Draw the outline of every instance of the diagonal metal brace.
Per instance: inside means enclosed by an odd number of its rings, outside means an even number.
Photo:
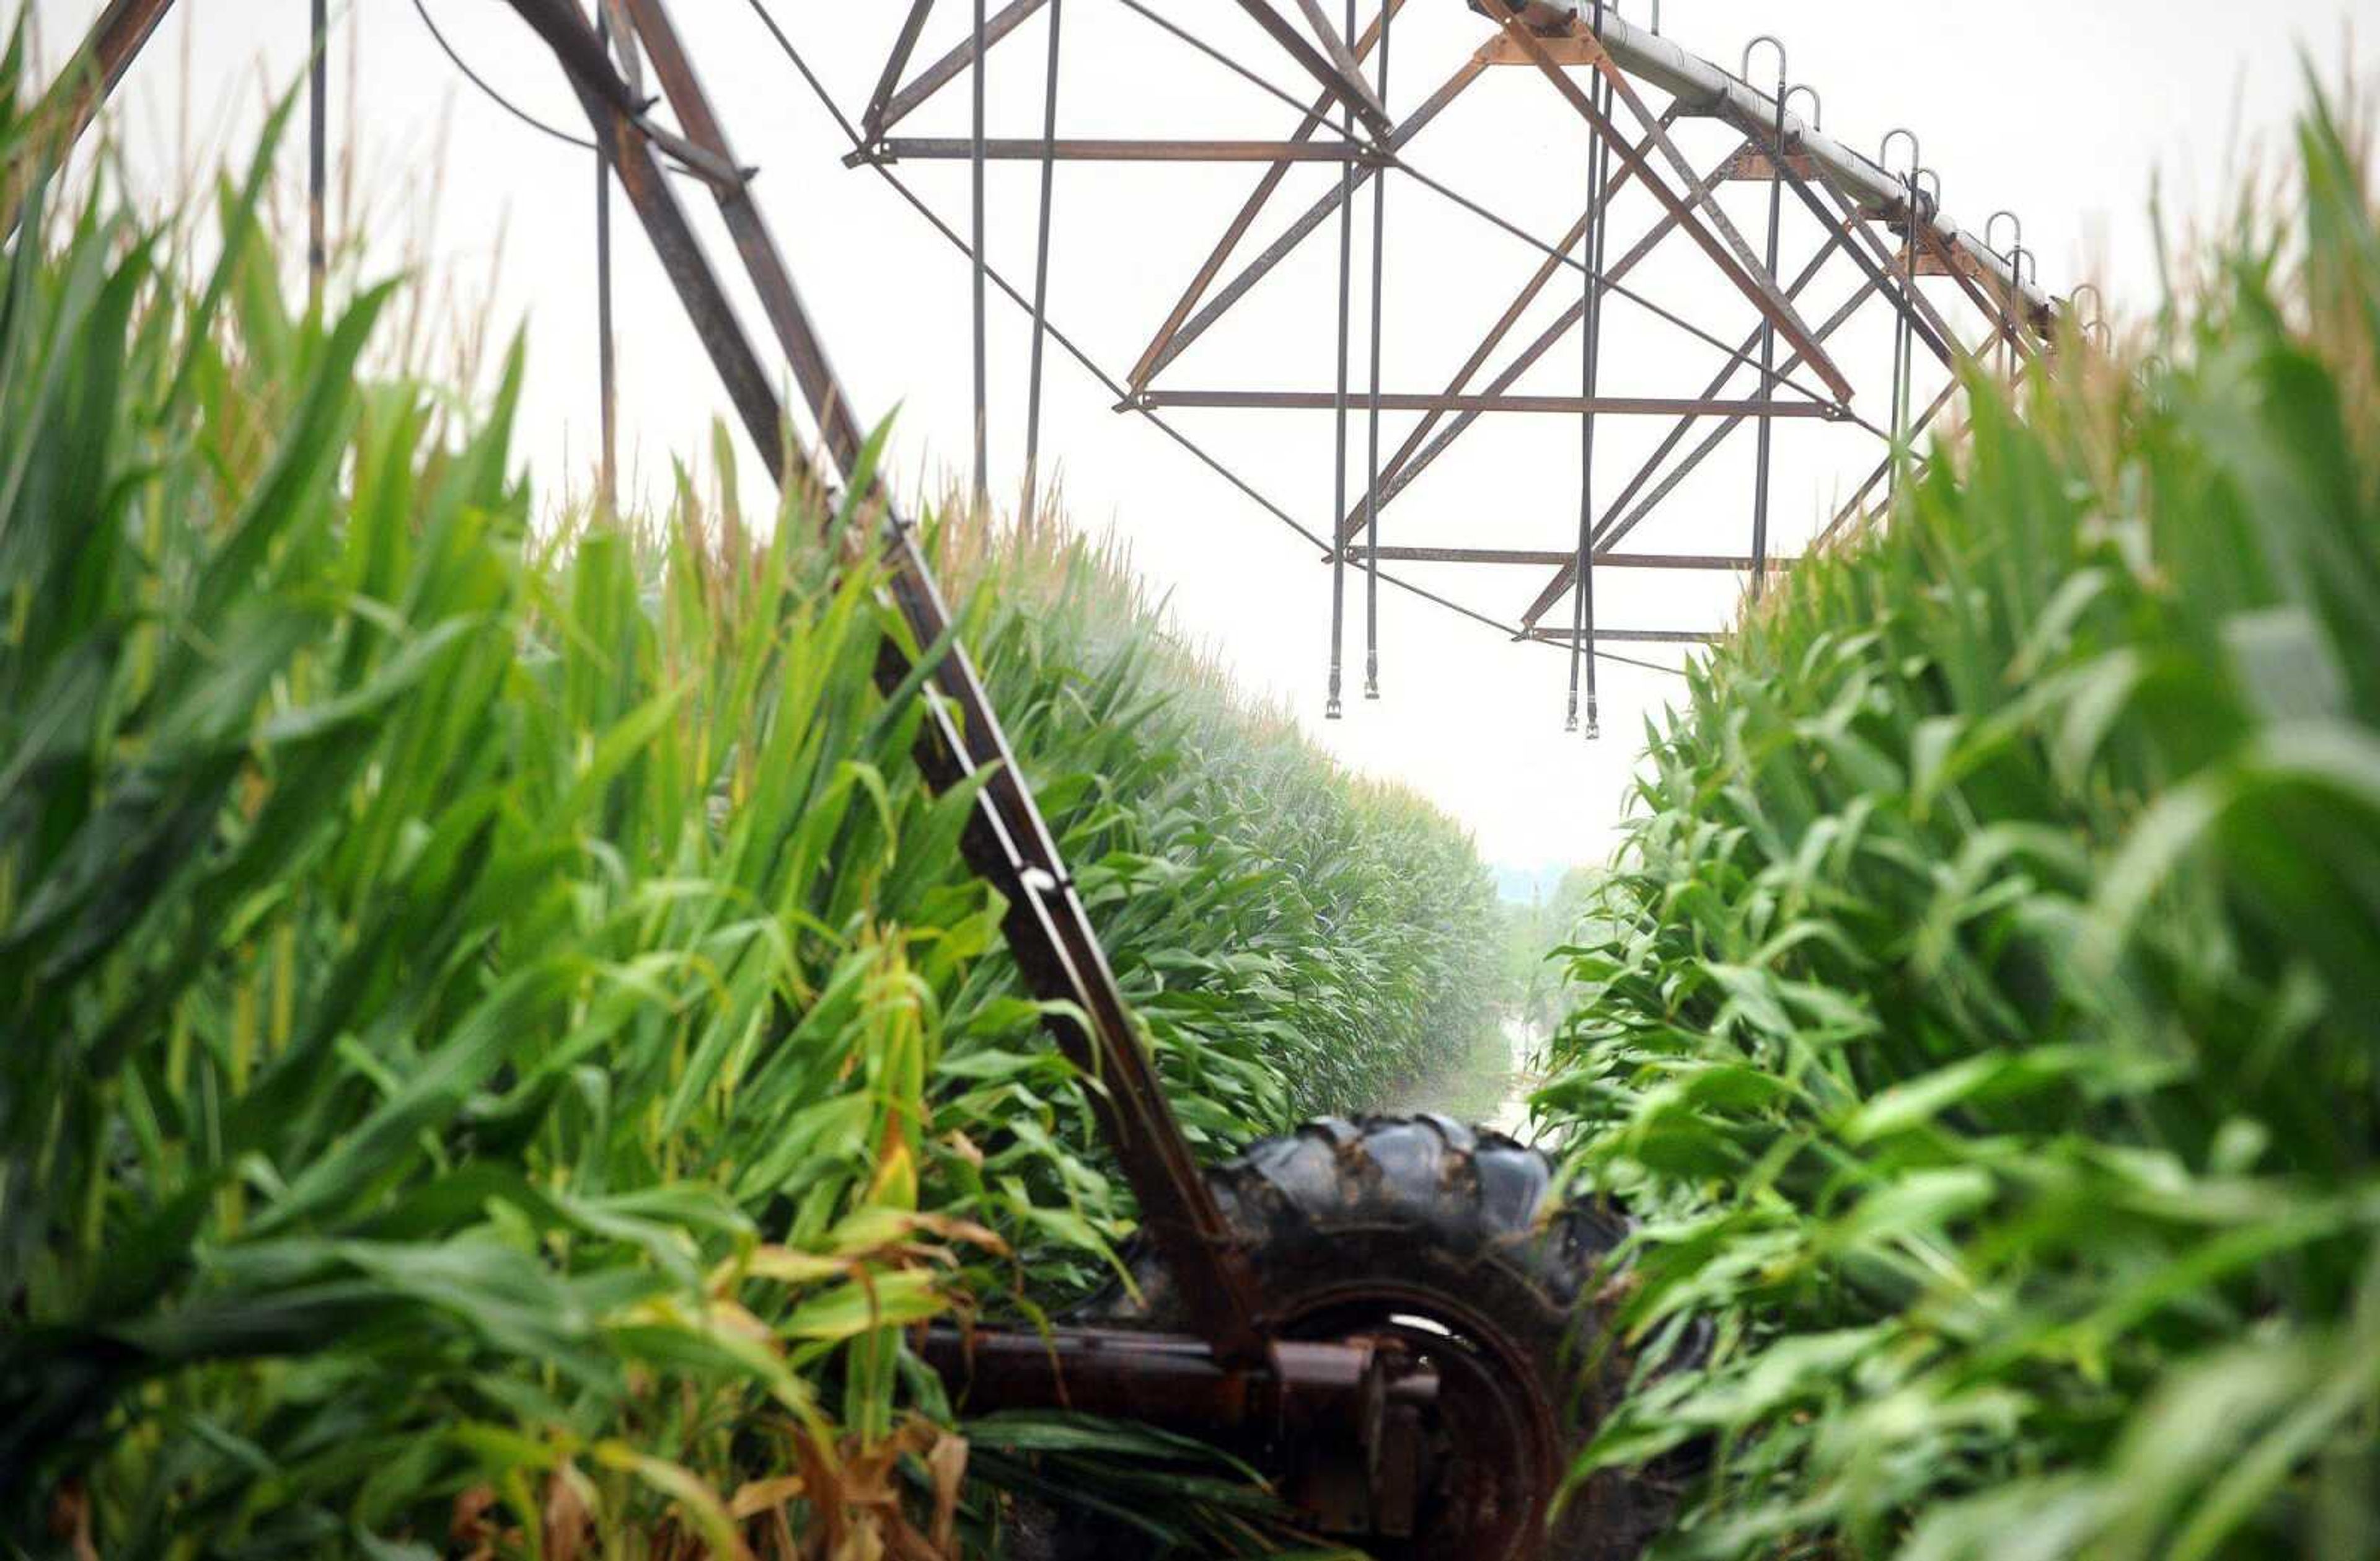
[[[1239,4],[1290,56],[1378,138],[1385,140],[1392,133],[1392,122],[1372,90],[1345,43],[1310,0],[1300,0],[1319,21],[1329,53],[1318,47],[1267,0],[1239,0]]]
[[[1255,1281],[1164,1094],[1083,904],[941,598],[915,531],[879,484],[867,496],[886,517],[887,591],[920,652],[931,655],[917,760],[935,788],[980,784],[962,844],[969,863],[1004,896],[1006,935],[1028,988],[1044,1002],[1047,1024],[1068,1058],[1095,1081],[1086,1094],[1140,1203],[1145,1224],[1181,1287],[1195,1324],[1225,1364],[1261,1363],[1270,1354]],[[542,35],[565,40],[556,52],[759,453],[782,487],[818,480],[792,448],[770,378],[662,174],[649,133],[624,106],[630,95],[598,46],[574,0],[508,0]],[[746,214],[734,219],[740,256],[765,301],[844,479],[856,475],[856,428],[766,224],[741,190]],[[627,0],[642,40],[690,138],[726,158],[725,140],[661,0]],[[876,673],[880,688],[904,687],[916,667],[908,653],[888,639]]]

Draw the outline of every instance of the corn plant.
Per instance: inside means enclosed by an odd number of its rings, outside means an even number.
[[[33,176],[0,268],[0,1519],[15,1554],[946,1555],[993,1543],[997,1482],[1053,1484],[1132,1512],[1161,1538],[1224,1548],[1259,1543],[1269,1504],[1228,1466],[1169,1482],[1133,1470],[1151,1438],[1046,1417],[957,1426],[901,1329],[952,1312],[1035,1315],[1103,1275],[1129,1223],[1068,1069],[1047,1045],[1000,944],[998,900],[957,860],[966,798],[931,796],[909,760],[921,711],[880,698],[870,676],[892,620],[810,494],[759,516],[693,491],[648,523],[545,530],[509,445],[519,353],[483,396],[384,368],[370,353],[392,286],[293,311],[257,213],[281,123],[218,197],[208,247],[135,218],[103,181],[68,213]],[[1492,947],[1483,872],[1459,829],[1400,794],[1354,785],[1275,721],[1210,688],[1169,693],[1191,671],[1113,559],[1080,543],[984,543],[967,623],[1197,1129],[1233,1141],[1422,1066]],[[27,147],[13,48],[0,69],[0,152]],[[167,259],[203,249],[212,268],[186,277]]]
[[[1645,1384],[1589,1451],[1589,1464],[1630,1466],[1664,1454],[1707,1470],[1670,1555],[1953,1557],[2367,1555],[2380,1546],[2380,241],[2354,143],[2325,104],[2303,124],[2297,218],[2238,232],[2209,291],[2170,303],[2153,356],[2108,361],[2070,340],[2024,416],[1981,382],[1970,449],[1937,462],[1878,536],[1801,567],[1693,677],[1686,707],[1651,732],[1641,810],[1570,957],[1576,1008],[1560,1043],[1568,1068],[1537,1104],[1573,1127],[1577,1174],[1633,1199],[1645,1220],[1629,1283],[1628,1326],[1658,1340],[1699,1315],[1716,1324],[1707,1363]]]

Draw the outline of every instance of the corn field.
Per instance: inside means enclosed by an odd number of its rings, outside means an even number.
[[[1969,445],[1909,485],[1888,528],[1795,571],[1694,676],[1685,706],[1656,730],[1629,840],[1568,957],[1572,1008],[1539,1113],[1572,1130],[1573,1173],[1639,1213],[1626,1325],[1657,1342],[1704,1318],[1716,1329],[1707,1362],[1643,1385],[1586,1454],[1589,1465],[1632,1467],[1658,1457],[1701,1472],[1667,1555],[1924,1558],[2366,1556],[2380,1553],[2380,231],[2352,113],[2320,106],[2303,123],[2287,217],[2245,216],[2206,269],[2113,361],[2070,342],[2065,371],[2012,402],[1982,382]]]
[[[1259,1550],[1271,1508],[1244,1471],[1171,1439],[1044,1414],[957,1423],[901,1330],[929,1316],[1038,1316],[1111,1275],[1133,1217],[1001,945],[998,904],[957,856],[966,796],[931,797],[909,760],[921,712],[870,682],[891,616],[843,516],[807,494],[756,510],[735,493],[732,460],[648,519],[548,524],[510,446],[519,352],[483,397],[393,366],[383,345],[406,284],[291,304],[260,210],[272,140],[204,214],[152,226],[100,184],[74,204],[36,183],[0,266],[0,1495],[12,1555],[917,1557],[987,1551],[1002,1485],[1099,1499],[1169,1542]],[[1409,794],[1353,779],[1177,640],[1116,553],[1061,534],[953,518],[936,543],[972,597],[965,628],[1195,1136],[1217,1147],[1385,1099],[1489,1024],[1500,950],[1491,884],[1464,832]],[[31,155],[20,50],[0,64],[0,163]]]

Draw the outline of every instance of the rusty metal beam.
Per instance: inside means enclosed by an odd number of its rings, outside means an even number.
[[[1538,567],[1574,565],[1575,550],[1541,550],[1383,544],[1377,551],[1382,562]],[[1598,547],[1594,555],[1597,569],[1749,573],[1755,563],[1749,555],[1703,555],[1625,554]],[[1773,569],[1791,567],[1799,560],[1771,557],[1767,566]],[[1360,556],[1360,549],[1346,549],[1349,558]]]
[[[0,205],[12,230],[31,174],[44,158],[53,165],[63,165],[173,5],[174,0],[109,0],[76,51],[70,55],[30,116],[36,123],[35,139],[11,161],[16,165],[0,182]]]
[[[1633,629],[1600,628],[1585,638],[1590,642],[1694,645],[1716,644],[1725,640],[1726,635],[1718,632],[1678,629]],[[1529,629],[1519,638],[1538,642],[1567,646],[1575,643],[1580,638],[1570,629]]]
[[[786,354],[799,387],[814,413],[822,438],[841,469],[850,470],[865,439],[863,431],[836,380],[786,267],[744,180],[710,185],[719,211],[749,273],[763,309]],[[727,166],[738,166],[732,147],[661,0],[625,0],[625,6],[663,91],[687,139]]]
[[[970,864],[1002,894],[1007,938],[1027,986],[1044,1003],[1045,1021],[1070,1061],[1102,1086],[1085,1091],[1200,1333],[1226,1366],[1249,1367],[1269,1358],[1255,1282],[1174,1116],[1064,863],[950,617],[915,534],[879,484],[869,494],[886,514],[887,592],[917,648],[941,648],[928,670],[918,762],[934,788],[978,787],[962,844]],[[622,104],[629,96],[572,0],[509,0],[540,33],[553,38],[577,92],[764,459],[782,486],[810,481],[787,440],[771,381],[667,185],[648,134]],[[792,305],[794,319],[772,318],[788,358],[817,352],[816,363],[795,366],[821,428],[844,427],[850,416],[771,238],[752,210],[757,241],[737,243],[756,287]],[[725,159],[729,149],[660,0],[626,0],[638,30],[688,134]],[[887,639],[877,674],[887,691],[905,689],[915,669],[907,652]],[[836,459],[846,481],[857,477],[856,446]]]
[[[883,135],[886,113],[920,37],[935,0],[913,0],[884,67],[864,110],[861,122],[864,139],[872,143]]]
[[[1339,77],[1354,87],[1365,104],[1368,104],[1378,116],[1376,121],[1367,120],[1377,133],[1386,133],[1386,128],[1392,123],[1376,91],[1365,78],[1360,61],[1318,0],[1296,0]],[[1351,3],[1349,30],[1352,33],[1354,6]]]
[[[871,138],[880,138],[974,65],[978,54],[973,37],[969,37],[946,53],[908,86],[892,96],[871,131]],[[984,31],[984,51],[989,52],[1046,5],[1048,0],[1015,0],[988,18]]]
[[[1043,161],[1128,163],[1339,163],[1373,161],[1377,155],[1359,144],[1339,141],[1182,140],[1067,139],[1047,141],[1038,139],[992,139],[984,142],[983,156],[991,161]],[[851,166],[871,161],[968,160],[975,154],[970,138],[887,138],[874,152],[855,152],[844,158]]]
[[[1722,400],[1693,398],[1514,395],[1381,394],[1377,402],[1385,411],[1560,414],[1603,414],[1642,416],[1734,417],[1767,413],[1776,417],[1828,419],[1835,416],[1834,409],[1824,404],[1801,400]],[[1119,408],[1295,410],[1335,410],[1340,399],[1330,392],[1201,390],[1148,390]]]

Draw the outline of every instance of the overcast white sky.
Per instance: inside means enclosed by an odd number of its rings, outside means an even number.
[[[2332,79],[2350,52],[2350,0],[1997,1],[1841,0],[1787,8],[1736,0],[1670,0],[1668,34],[1732,69],[1753,32],[1781,31],[1794,79],[1823,93],[1827,130],[1865,151],[1895,125],[1913,128],[1962,225],[2013,208],[2054,291],[2102,277],[2118,311],[2154,296],[2147,195],[2160,169],[2180,218],[2215,209],[2238,127],[2274,143],[2301,96],[2301,48]],[[1350,765],[1405,779],[1473,825],[1490,858],[1515,865],[1593,860],[1606,851],[1645,720],[1679,683],[1621,665],[1603,669],[1604,742],[1562,734],[1566,653],[1524,645],[1390,591],[1382,596],[1384,702],[1361,701],[1363,578],[1348,576],[1348,720],[1321,721],[1330,579],[1314,552],[1052,352],[1043,442],[1077,523],[1117,529],[1190,633],[1218,644],[1251,688],[1278,694]],[[455,74],[406,0],[350,0],[336,23],[334,134],[352,140],[380,270],[426,233],[434,268],[530,332],[523,444],[543,487],[584,479],[595,421],[590,158],[518,127]],[[966,468],[971,419],[966,264],[874,175],[842,167],[840,134],[741,0],[674,0],[674,9],[784,246],[863,417],[901,408],[896,466],[915,482]],[[1058,178],[1051,318],[1121,377],[1257,176],[1257,168],[1066,165]],[[160,193],[252,124],[263,84],[294,81],[304,55],[306,0],[182,0],[115,105],[136,177]],[[1111,0],[1066,0],[1062,134],[1280,139],[1293,114]],[[1438,391],[1537,263],[1536,252],[1402,178],[1390,183],[1384,389]],[[1488,417],[1386,514],[1388,542],[1563,549],[1575,542],[1579,455],[1574,418]],[[1574,219],[1585,186],[1583,127],[1534,71],[1493,70],[1408,150],[1411,162],[1547,238]],[[1335,355],[1337,230],[1329,224],[1158,383],[1172,387],[1329,390]],[[628,460],[657,489],[673,456],[701,452],[723,401],[623,205],[619,286]],[[1188,411],[1180,426],[1310,527],[1326,529],[1332,501],[1331,414]],[[496,0],[420,0],[468,61],[529,110],[583,133],[575,104],[545,53]],[[763,0],[855,117],[905,8],[891,0]],[[1779,438],[1772,546],[1794,554],[1877,456],[1865,433],[1795,422]],[[1753,442],[1746,428],[1631,540],[1647,552],[1745,552]],[[1619,300],[1609,305],[1602,386],[1607,395],[1696,395],[1722,358]],[[1601,622],[1637,628],[1718,628],[1737,583],[1730,577],[1604,572],[1597,590]],[[1487,35],[1459,0],[1413,0],[1396,30],[1391,105],[1414,104]],[[1692,248],[1672,242],[1632,278],[1645,293],[1732,342],[1755,318]],[[1022,468],[1026,324],[995,296],[991,358],[993,491],[1013,494]],[[1048,31],[1037,19],[992,55],[992,133],[1037,136]],[[1156,0],[1155,6],[1303,98],[1309,90],[1227,0]],[[1036,168],[992,169],[990,254],[1022,286],[1031,277]],[[1538,591],[1547,570],[1430,567],[1414,577],[1509,623]],[[1876,308],[1835,343],[1871,421],[1885,421],[1889,343]],[[1607,504],[1667,424],[1604,419],[1597,492]],[[899,171],[955,226],[967,221],[964,164],[907,164]],[[1277,197],[1243,258],[1338,176],[1309,165]],[[101,0],[35,0],[52,56],[97,13]],[[964,81],[900,128],[907,135],[964,133]],[[1514,388],[1574,395],[1579,363],[1573,337]],[[1804,312],[1822,320],[1858,283],[1840,258],[1810,291]],[[918,59],[939,55],[965,27],[965,0],[942,0]],[[1679,139],[1702,166],[1736,142],[1715,125],[1688,123]],[[1575,277],[1557,281],[1511,341],[1520,346],[1575,296]],[[1641,193],[1614,210],[1613,256],[1643,231],[1653,209]],[[1767,187],[1738,185],[1725,199],[1756,243]],[[1783,255],[1790,272],[1813,253],[1815,225],[1789,210]],[[1358,201],[1358,322],[1370,201]],[[1350,481],[1360,493],[1364,431],[1356,419]],[[1382,438],[1390,450],[1414,420],[1390,417]]]

